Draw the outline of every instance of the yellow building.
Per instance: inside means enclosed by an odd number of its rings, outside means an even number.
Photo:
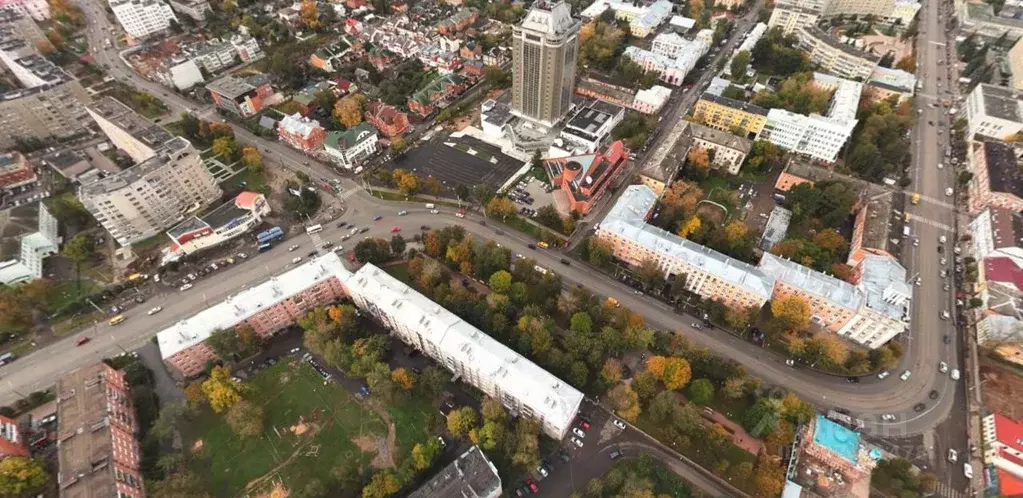
[[[694,121],[715,129],[732,132],[737,129],[742,129],[746,134],[746,138],[753,138],[759,134],[766,123],[768,110],[755,105],[707,93],[704,93],[696,105],[693,116]]]

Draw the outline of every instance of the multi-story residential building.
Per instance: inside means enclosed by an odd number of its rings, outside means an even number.
[[[0,7],[0,47],[0,51],[8,51],[13,49],[15,40],[22,40],[27,45],[26,49],[33,51],[41,44],[48,41],[45,35],[30,15],[13,8],[6,8]],[[21,55],[29,55],[28,52]]]
[[[1011,89],[987,84],[978,84],[969,95],[966,102],[965,113],[968,121],[967,140],[982,137],[987,137],[1004,141],[1008,140],[1023,129],[1023,102],[1017,99]]]
[[[436,360],[460,378],[506,406],[510,411],[534,418],[539,421],[544,432],[554,439],[561,440],[568,434],[584,397],[582,393],[424,296],[372,264],[367,264],[345,280],[344,286],[351,298],[362,310],[378,320],[402,341]],[[319,259],[338,258],[334,253]]]
[[[220,198],[222,192],[216,180],[205,167],[199,153],[183,138],[175,137],[153,156],[130,168],[80,187],[78,195],[83,204],[120,245],[128,245],[145,239],[157,234],[176,223],[187,213],[201,210]]]
[[[768,22],[768,28],[780,28],[785,35],[794,33],[798,29],[805,27],[815,26],[821,17],[820,11],[809,8],[791,4],[784,2],[779,2],[775,7]]]
[[[351,46],[345,38],[340,38],[335,43],[318,48],[310,57],[309,62],[312,66],[327,72],[334,72],[340,69],[342,60],[345,55],[351,51]]]
[[[160,0],[110,0],[109,4],[118,22],[129,36],[136,39],[142,39],[166,30],[170,27],[172,22],[179,22],[170,6]]]
[[[879,459],[880,451],[862,440],[859,433],[827,418],[823,415],[818,415],[800,427],[790,463],[791,484],[798,490],[806,490],[807,494],[818,496],[829,496],[849,498],[869,498],[871,489],[870,485],[871,475]]]
[[[919,11],[922,7],[921,3],[914,0],[895,0],[893,8],[887,16],[889,22],[897,22],[904,26],[908,26],[914,19]]]
[[[759,138],[764,139],[794,152],[824,161],[834,162],[855,128],[858,121],[855,117],[863,84],[820,73],[814,73],[814,86],[835,90],[827,116],[812,114],[808,116],[797,114],[778,108],[771,109],[767,115],[767,119]]]
[[[25,440],[21,430],[17,421],[8,417],[0,415],[0,460],[12,456],[20,456],[25,457],[29,456],[28,444]]]
[[[265,55],[255,38],[251,36],[236,34],[229,41],[234,48],[240,60],[244,63],[250,63],[262,59]]]
[[[104,363],[98,363],[77,369],[58,378],[55,387],[57,423],[57,456],[58,472],[57,483],[61,497],[102,496],[125,498],[145,498],[143,477],[140,469],[141,453],[138,437],[138,427],[129,384],[123,373]]]
[[[963,33],[971,33],[993,41],[1004,36],[1009,40],[1016,40],[1023,36],[1023,20],[1017,18],[1018,9],[1007,9],[1003,6],[1001,11],[996,14],[992,5],[984,3],[960,2],[955,5],[956,11],[956,17],[961,27]]]
[[[478,19],[479,11],[475,8],[462,8],[450,16],[438,22],[435,28],[440,35],[450,36],[456,34],[467,29]]]
[[[805,26],[796,28],[795,33],[800,48],[809,53],[809,58],[812,63],[816,64],[823,70],[843,78],[865,81],[869,78],[880,61],[880,57],[875,54],[863,51],[853,46],[843,43],[815,26]]]
[[[31,184],[37,182],[38,178],[35,172],[24,155],[16,151],[14,152],[0,154],[0,192],[7,191],[11,189]]]
[[[14,259],[0,263],[0,283],[9,286],[30,281],[41,278],[44,274],[43,267],[45,258],[58,253],[60,244],[59,225],[56,218],[52,216],[43,203],[39,203],[37,231],[20,238],[20,255],[18,259]]]
[[[733,175],[737,175],[745,159],[752,147],[752,141],[742,137],[695,123],[690,123],[687,127],[687,131],[691,137],[693,146],[714,151],[711,167],[715,169],[721,169]]]
[[[1018,212],[996,206],[992,206],[980,212],[970,223],[970,230],[972,234],[976,257],[982,263],[991,258],[1006,258],[1019,268],[1023,268],[1023,224],[1023,220]],[[981,271],[985,265],[981,264]]]
[[[1009,65],[1011,76],[1011,80],[1010,85],[1015,92],[1023,91],[1023,38],[1019,38],[1014,44],[1010,50],[1006,54],[1006,61]]]
[[[320,126],[318,121],[302,116],[299,112],[292,115],[287,115],[279,121],[277,129],[280,141],[304,152],[314,152],[320,150],[323,146],[324,140],[326,136],[326,130]]]
[[[468,88],[468,81],[460,75],[453,73],[438,75],[423,88],[410,97],[408,103],[409,109],[425,118],[437,108],[446,106],[447,101],[459,95]]]
[[[187,16],[197,22],[204,22],[207,14],[212,11],[208,0],[169,0],[169,4],[174,11]]]
[[[768,111],[754,104],[747,103],[705,92],[697,102],[693,112],[694,121],[718,130],[744,133],[748,139],[759,135],[767,122]]]
[[[595,19],[608,9],[614,10],[616,20],[629,22],[631,35],[640,38],[644,38],[653,32],[671,17],[673,10],[673,4],[667,0],[657,0],[648,4],[634,2],[614,0],[597,0],[581,12],[579,16],[585,19]]]
[[[368,105],[365,115],[365,119],[386,137],[393,138],[401,135],[408,131],[410,126],[407,114],[401,112],[394,107],[383,103],[379,101],[374,101]]]
[[[34,21],[48,21],[51,17],[49,3],[45,0],[0,0],[0,10],[12,10],[32,18]]]
[[[983,458],[985,466],[991,466],[984,472],[991,472],[997,477],[998,489],[997,495],[1006,497],[1017,496],[1023,491],[1023,424],[1013,420],[999,413],[989,413],[984,416],[981,422],[981,427],[983,438]],[[985,479],[987,483],[993,480]]]
[[[533,4],[521,23],[513,28],[512,113],[518,117],[548,127],[558,122],[570,111],[573,91],[579,42],[577,35],[582,23],[571,16],[570,7],[563,1],[544,0]]]
[[[594,204],[613,182],[630,156],[623,142],[619,140],[608,145],[603,153],[590,153],[581,155],[546,159],[544,164],[553,186],[559,189],[560,195],[555,194],[555,202],[560,211],[567,214],[573,211],[585,216]]]
[[[671,89],[657,84],[646,90],[640,90],[616,85],[587,75],[579,80],[574,91],[578,95],[595,99],[622,107],[635,110],[645,114],[657,114],[663,107],[671,95]]]
[[[89,95],[76,79],[46,59],[36,55],[15,58],[0,50],[0,59],[25,88],[0,93],[0,148],[11,148],[25,140],[61,140],[88,133],[83,105],[90,100]]]
[[[213,41],[194,45],[188,49],[188,57],[204,68],[208,72],[212,74],[232,66],[236,63],[236,58],[237,52],[235,48],[230,42],[222,41]]]
[[[686,39],[674,33],[661,33],[654,38],[651,51],[632,46],[627,47],[624,54],[647,71],[653,71],[658,73],[661,80],[667,83],[678,86],[682,84],[686,76],[695,66],[698,60],[708,52],[711,44],[705,38],[699,36],[693,40]]]
[[[363,122],[342,132],[332,131],[327,134],[323,144],[324,150],[332,161],[348,169],[352,168],[356,161],[369,156],[376,152],[378,139],[377,132],[370,124]]]
[[[625,112],[623,108],[600,101],[592,101],[578,108],[559,134],[561,141],[560,148],[566,151],[577,151],[577,153],[593,153],[607,140],[613,130],[624,118]]]
[[[112,97],[106,96],[86,108],[88,114],[111,141],[113,145],[124,152],[136,162],[140,163],[154,156],[176,137],[162,127],[142,117],[126,105]]]
[[[982,142],[974,141],[969,144],[968,158],[973,177],[969,185],[969,199],[971,212],[978,213],[988,207],[997,207],[1017,212],[1023,211],[1023,174],[1020,170],[1020,161],[1016,156],[1012,146],[1003,142],[991,140],[986,140]]]
[[[408,498],[448,498],[460,496],[478,498],[499,498],[502,494],[502,483],[496,467],[487,458],[478,446],[473,445],[444,468],[435,476],[408,495]]]
[[[246,117],[254,115],[262,110],[267,100],[271,98],[274,92],[270,85],[269,77],[262,74],[257,74],[242,78],[231,75],[227,75],[213,81],[206,85],[206,89],[210,92],[215,104],[221,109]]]
[[[616,257],[630,264],[638,265],[648,261],[654,261],[667,277],[684,274],[686,289],[706,299],[715,299],[732,308],[761,307],[768,299],[785,296],[799,296],[810,306],[813,323],[822,329],[827,330],[872,349],[881,346],[906,329],[906,306],[913,292],[906,280],[906,271],[893,257],[868,254],[856,269],[856,285],[845,282],[765,252],[757,267],[741,262],[646,223],[646,217],[656,203],[657,195],[646,185],[629,186],[597,228],[596,236],[611,242]]]
[[[218,359],[216,352],[204,342],[217,330],[227,330],[242,324],[249,326],[260,338],[267,338],[293,324],[316,307],[336,302],[346,295],[343,283],[351,274],[332,251],[326,256],[315,259],[228,297],[224,300],[170,326],[157,333],[157,340],[163,360],[177,376],[190,377],[200,374],[209,362]]]
[[[900,239],[893,235],[902,232],[901,226],[905,222],[901,215],[894,214],[905,210],[903,195],[895,195],[893,191],[883,190],[876,193],[868,193],[856,213],[847,262],[849,266],[856,267],[866,254],[875,254],[888,256],[898,255]]]

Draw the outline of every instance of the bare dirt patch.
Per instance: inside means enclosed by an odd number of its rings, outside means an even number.
[[[371,466],[376,469],[391,468],[395,467],[392,457],[391,452],[386,450],[387,442],[385,438],[364,435],[362,436],[354,437],[350,440],[364,453],[375,453],[374,457],[371,462]]]
[[[981,355],[980,360],[980,376],[983,387],[982,392],[983,403],[987,409],[993,412],[1002,414],[1014,420],[1023,420],[1023,402],[1020,398],[1020,393],[1023,393],[1023,378],[1009,368]]]
[[[718,206],[704,201],[697,206],[696,213],[716,222],[719,226],[724,224],[727,214],[725,210]]]

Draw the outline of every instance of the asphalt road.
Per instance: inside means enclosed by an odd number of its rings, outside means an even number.
[[[355,186],[347,181],[345,194],[350,208],[342,219],[374,227],[368,235],[389,237],[389,228],[396,222],[408,232],[425,223],[430,225],[459,224],[475,235],[492,239],[515,251],[535,257],[541,265],[554,269],[571,286],[579,282],[596,294],[615,297],[623,304],[643,315],[651,326],[664,330],[680,330],[695,342],[744,365],[750,373],[776,385],[783,385],[822,407],[839,406],[850,410],[869,423],[865,431],[882,436],[917,435],[937,426],[952,411],[954,384],[945,376],[937,375],[937,359],[954,360],[956,348],[943,346],[938,330],[952,330],[935,312],[948,304],[949,296],[939,291],[936,248],[938,232],[929,222],[914,223],[914,232],[920,234],[920,248],[907,260],[912,272],[921,271],[926,285],[915,288],[913,338],[909,343],[904,363],[915,373],[908,381],[899,381],[896,374],[881,382],[848,383],[843,379],[785,367],[782,360],[747,342],[713,329],[693,330],[687,325],[695,319],[677,314],[667,305],[632,293],[632,289],[581,265],[565,266],[558,263],[562,255],[555,251],[530,251],[525,245],[532,241],[511,229],[498,236],[492,228],[454,218],[449,211],[432,216],[418,206],[410,208],[410,216],[398,219],[394,214],[404,205],[374,199],[362,192],[351,193]],[[279,248],[219,272],[216,278],[203,280],[187,293],[169,292],[150,301],[154,305],[164,305],[164,312],[151,317],[144,315],[144,309],[134,310],[126,323],[114,328],[103,324],[88,332],[94,340],[79,348],[69,338],[0,369],[1,386],[6,387],[0,396],[0,403],[7,403],[27,392],[48,386],[58,374],[140,344],[174,321],[193,314],[197,309],[282,270],[295,255]],[[936,170],[936,151],[924,145],[936,143],[934,128],[922,128],[915,153],[917,185],[926,197],[942,202],[949,172]],[[290,169],[304,171],[313,178],[338,176],[330,168],[320,165],[301,154],[281,144],[256,137],[239,127],[234,128],[239,138],[274,152],[269,159]],[[193,102],[133,74],[110,49],[93,54],[118,78],[161,97],[175,114],[197,106]],[[88,34],[93,46],[101,46],[108,21],[97,3],[83,4],[90,26]],[[952,211],[927,200],[913,211],[923,219],[951,226]],[[943,38],[930,7],[923,14],[928,17],[927,37]],[[925,41],[922,67],[935,64],[934,44]],[[341,232],[331,225],[321,234],[324,240],[338,241]],[[934,407],[926,396],[932,388],[944,393],[940,402]],[[877,415],[894,413],[900,420],[893,424],[881,424]],[[935,94],[936,81],[926,80],[923,94]],[[928,403],[928,410],[915,414],[911,407],[920,402]],[[376,212],[387,217],[374,225],[369,221]],[[203,106],[198,113],[206,116],[211,110]],[[926,109],[921,119],[930,116],[934,111]]]

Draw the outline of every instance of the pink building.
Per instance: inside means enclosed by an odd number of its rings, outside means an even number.
[[[970,166],[974,176],[970,184],[970,208],[972,213],[977,213],[988,207],[998,207],[1017,212],[1023,211],[1023,172],[1012,145],[999,141],[975,141],[970,143]]]

